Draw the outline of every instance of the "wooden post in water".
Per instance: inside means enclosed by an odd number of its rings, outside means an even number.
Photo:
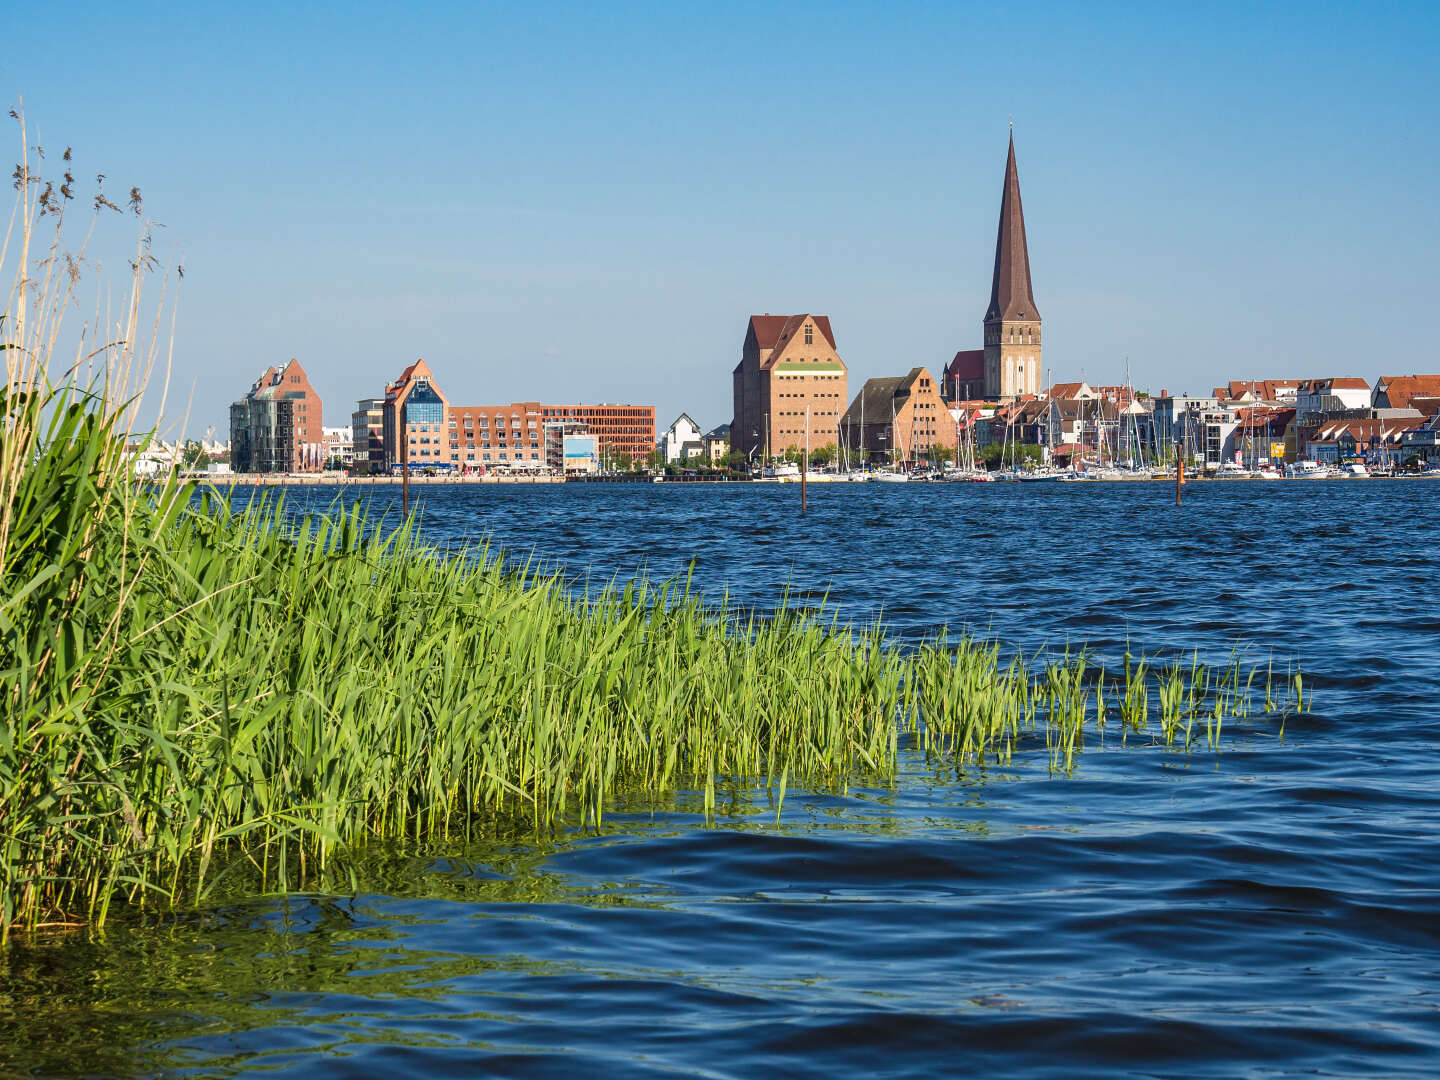
[[[402,467],[402,514],[408,518],[408,441],[406,437],[405,426],[402,422],[398,424],[400,439],[400,456]],[[397,416],[403,415],[403,407],[397,411]]]
[[[801,472],[801,496],[802,502],[801,509],[803,514],[807,509],[807,488],[809,445],[810,408],[807,404],[806,411],[806,433]]]
[[[1181,504],[1181,493],[1182,487],[1185,482],[1184,477],[1184,462],[1182,454],[1181,443],[1177,441],[1176,446],[1176,475],[1175,504],[1178,508]]]

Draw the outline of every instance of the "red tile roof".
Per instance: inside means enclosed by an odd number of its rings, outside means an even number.
[[[984,349],[978,349],[957,351],[944,373],[945,379],[953,385],[956,382],[984,382]]]
[[[755,335],[758,347],[763,350],[781,349],[809,319],[826,339],[832,350],[837,348],[828,316],[803,314],[791,316],[766,314],[751,316],[751,327]]]
[[[1391,408],[1420,407],[1411,405],[1411,398],[1422,397],[1426,398],[1440,397],[1440,375],[1409,375],[1407,376],[1382,376],[1376,386],[1376,395],[1384,394]]]

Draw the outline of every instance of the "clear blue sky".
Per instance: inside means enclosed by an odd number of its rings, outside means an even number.
[[[730,419],[732,372],[751,312],[829,313],[852,384],[924,363],[935,372],[957,348],[978,347],[988,290],[1009,116],[1013,117],[1035,284],[1052,378],[1120,382],[1127,356],[1137,386],[1199,392],[1224,379],[1440,370],[1432,317],[1440,290],[1440,75],[1440,4],[720,4],[430,5],[405,13],[396,5],[138,5],[8,5],[0,84],[11,102],[21,95],[40,142],[74,145],[80,176],[104,170],[115,188],[143,187],[148,211],[166,224],[157,252],[186,262],[173,388],[192,401],[190,432],[225,426],[226,408],[267,365],[298,356],[312,374],[332,424],[420,355],[456,403],[619,400],[655,404],[661,427],[683,409],[707,427]]]

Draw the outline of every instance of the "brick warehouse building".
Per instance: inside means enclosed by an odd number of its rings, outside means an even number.
[[[325,463],[322,429],[322,404],[301,364],[293,358],[282,369],[268,368],[244,397],[230,405],[230,440],[232,469],[238,473],[278,473],[320,471]]]
[[[740,362],[733,370],[734,411],[731,427],[731,448],[743,454],[782,455],[789,449],[803,450],[807,443],[806,412],[809,416],[808,445],[812,450],[838,443],[837,426],[848,397],[846,366],[838,355],[829,316],[804,314],[790,316],[764,314],[750,317]]]
[[[935,446],[954,448],[956,440],[956,423],[940,393],[940,387],[924,367],[915,367],[905,376],[868,379],[840,421],[840,431],[846,447],[863,451],[865,459],[908,461],[926,457]]]

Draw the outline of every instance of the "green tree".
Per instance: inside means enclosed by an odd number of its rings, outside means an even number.
[[[824,467],[835,461],[838,455],[837,447],[833,443],[822,446],[811,451],[809,460],[812,467]]]
[[[203,470],[209,464],[209,456],[199,441],[191,439],[185,442],[182,452],[181,459],[182,468],[186,470]]]
[[[1008,468],[1012,460],[1018,462],[1022,468],[1036,464],[1043,460],[1042,448],[1038,444],[1022,443],[991,443],[979,452],[979,456],[988,469],[995,470],[1003,467]]]
[[[943,445],[936,444],[931,450],[931,456],[933,460],[942,465],[949,463],[955,456],[953,448]]]

